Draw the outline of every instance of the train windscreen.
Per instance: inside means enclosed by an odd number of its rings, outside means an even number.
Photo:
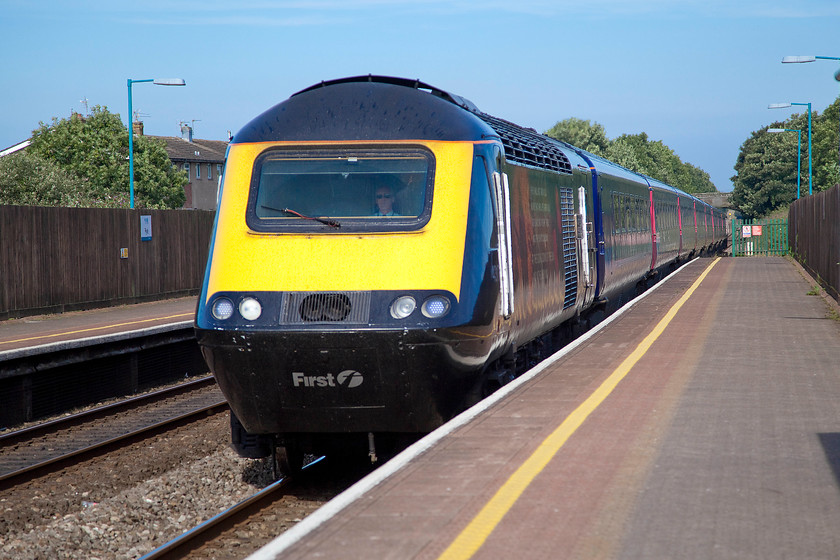
[[[432,154],[424,150],[386,150],[294,152],[274,149],[257,159],[252,179],[248,213],[248,224],[258,230],[284,231],[311,228],[322,231],[324,226],[340,229],[363,230],[392,229],[395,224],[401,229],[415,229],[429,220],[434,163]]]

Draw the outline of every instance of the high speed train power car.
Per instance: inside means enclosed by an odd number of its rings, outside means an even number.
[[[304,453],[322,453],[338,445],[359,445],[367,452],[371,441],[387,441],[429,432],[554,350],[573,325],[593,310],[620,303],[627,293],[659,271],[726,242],[724,214],[684,192],[553,139],[481,112],[465,99],[414,80],[367,75],[319,83],[298,93],[255,118],[236,134],[229,148],[210,253],[196,315],[196,332],[203,354],[230,404],[233,445],[243,456],[276,456],[282,469],[299,468]]]

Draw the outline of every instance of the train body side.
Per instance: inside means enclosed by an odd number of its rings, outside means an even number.
[[[599,298],[605,301],[613,300],[621,294],[633,289],[637,283],[649,273],[655,260],[654,227],[652,222],[650,186],[643,177],[599,157],[587,154],[593,166],[595,179],[593,187],[598,193],[601,230],[596,234],[602,241],[599,250],[602,254],[603,264],[599,266]]]

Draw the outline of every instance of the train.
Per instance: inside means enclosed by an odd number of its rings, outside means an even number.
[[[195,318],[196,337],[206,361],[231,407],[231,444],[244,457],[272,457],[281,471],[299,470],[306,456],[341,451],[377,454],[428,433],[552,353],[594,316],[621,305],[657,276],[698,255],[720,251],[727,242],[725,214],[683,191],[573,146],[483,112],[465,98],[413,79],[370,75],[324,81],[298,92],[253,119],[234,135],[228,149],[209,255]]]

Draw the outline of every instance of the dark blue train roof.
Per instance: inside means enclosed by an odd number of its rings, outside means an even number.
[[[287,141],[410,140],[477,141],[491,138],[500,139],[504,145],[506,158],[510,161],[563,173],[571,173],[571,164],[567,155],[568,146],[536,132],[481,112],[470,101],[416,80],[371,75],[338,79],[320,83],[298,92],[285,101],[269,109],[244,126],[233,138],[236,143],[271,141]]]
[[[517,164],[568,174],[572,173],[572,159],[578,167],[593,166],[598,176],[614,176],[679,195],[694,198],[676,188],[628,169],[608,160],[526,128],[482,112],[468,100],[420,81],[396,77],[368,75],[325,81],[300,91],[256,117],[242,128],[232,140],[236,143],[276,141],[355,141],[410,140],[477,141],[496,138],[503,144],[506,159]]]
[[[415,139],[449,141],[474,141],[496,136],[492,129],[450,98],[428,93],[435,90],[420,82],[370,76],[323,82],[297,93],[253,119],[235,135],[234,142],[286,141],[324,140],[329,141],[367,140],[398,140]]]

